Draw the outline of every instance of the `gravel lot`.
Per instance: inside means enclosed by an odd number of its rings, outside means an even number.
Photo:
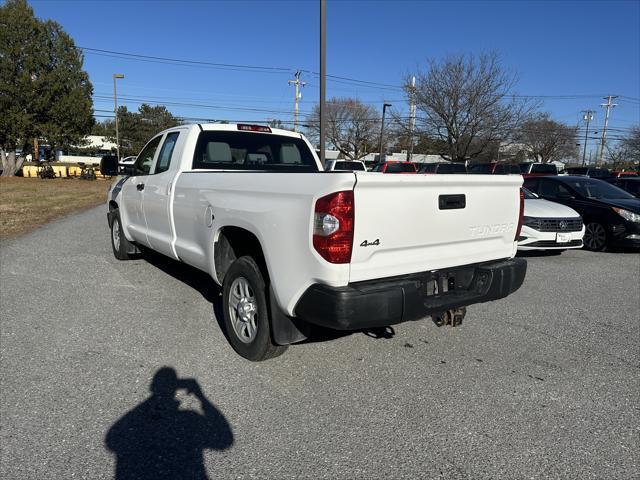
[[[19,239],[3,242],[0,252],[1,280],[0,393],[0,479],[128,478],[127,473],[145,478],[202,478],[205,470],[210,478],[597,478],[636,479],[640,468],[640,254],[569,251],[559,256],[531,256],[524,286],[508,299],[471,307],[462,328],[438,328],[429,320],[396,326],[393,339],[376,339],[360,333],[292,346],[284,356],[261,364],[249,363],[232,352],[215,319],[219,295],[205,275],[157,256],[125,263],[112,258],[105,213],[102,207],[53,223]],[[180,378],[195,378],[208,401],[204,405],[180,389],[181,410],[158,394],[149,400],[152,378],[164,365],[175,369]],[[158,392],[170,382],[163,369],[153,389]],[[149,451],[161,455],[163,460],[150,460]]]

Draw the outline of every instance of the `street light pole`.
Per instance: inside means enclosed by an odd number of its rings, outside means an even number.
[[[381,131],[379,145],[379,159],[380,163],[384,162],[383,145],[384,130],[385,118],[386,109],[387,107],[391,107],[393,105],[384,102],[383,107],[382,117],[381,124]]]
[[[325,127],[326,107],[325,100],[326,102],[326,0],[320,0],[320,84],[320,100],[319,98],[320,120],[319,137],[320,161],[324,169],[326,160],[325,155],[325,139],[326,131]]]
[[[115,120],[116,140],[117,160],[120,161],[120,152],[119,135],[118,112],[117,97],[116,84],[116,80],[124,78],[124,74],[119,74],[115,73],[117,74],[113,74],[114,98],[114,108]]]
[[[585,109],[583,118],[586,122],[586,129],[583,150],[582,167],[584,167],[586,158],[586,152],[588,139],[589,125],[590,121],[592,121],[594,117],[593,116],[594,111],[592,110],[586,110]]]

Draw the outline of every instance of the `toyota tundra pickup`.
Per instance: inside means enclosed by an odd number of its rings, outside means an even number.
[[[202,124],[180,126],[161,132],[148,142],[135,161],[113,185],[108,195],[108,219],[114,256],[122,261],[134,257],[142,246],[207,272],[221,288],[225,333],[232,347],[243,357],[257,362],[280,354],[291,344],[306,339],[313,325],[340,330],[356,330],[386,326],[430,316],[460,317],[466,305],[503,298],[520,288],[525,276],[526,261],[514,257],[523,214],[522,177],[471,175],[389,175],[371,172],[324,171],[312,145],[302,134],[257,125],[235,124]]]

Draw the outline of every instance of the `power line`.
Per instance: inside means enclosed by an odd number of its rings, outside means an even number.
[[[76,48],[80,49],[85,52],[89,52],[101,54],[116,55],[122,57],[129,57],[141,60],[148,60],[178,64],[183,64],[203,66],[223,68],[230,68],[271,71],[288,72],[292,69],[284,67],[264,66],[241,64],[233,64],[191,60],[155,56],[108,50],[77,46]]]

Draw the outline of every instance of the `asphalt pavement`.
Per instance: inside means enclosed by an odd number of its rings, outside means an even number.
[[[396,326],[392,338],[377,338],[360,332],[339,337],[321,335],[307,343],[290,347],[283,356],[263,363],[251,363],[234,354],[216,322],[220,295],[210,279],[195,270],[157,256],[122,263],[112,256],[104,206],[51,224],[0,246],[0,479],[214,478],[326,478],[363,479],[428,478],[467,479],[522,478],[637,479],[640,466],[640,256],[636,253],[597,253],[570,251],[558,256],[531,256],[524,287],[507,299],[471,307],[461,328],[437,327],[430,319]]]

